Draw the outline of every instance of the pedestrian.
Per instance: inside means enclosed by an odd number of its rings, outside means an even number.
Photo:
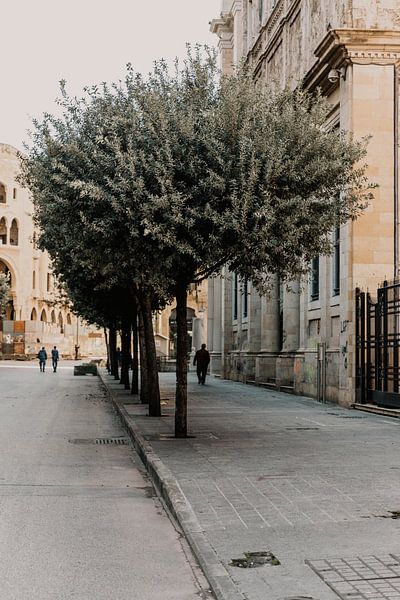
[[[57,366],[59,358],[59,352],[56,346],[55,345],[51,352],[52,357],[52,361],[53,371],[55,373],[57,369]]]
[[[44,347],[42,347],[39,351],[37,356],[39,360],[40,371],[43,372],[45,372],[45,367],[47,359],[47,353]]]
[[[201,346],[201,349],[196,352],[193,363],[194,366],[197,366],[197,370],[198,384],[204,385],[205,383],[208,366],[210,362],[210,355],[206,348],[206,344],[203,343]]]
[[[119,347],[117,347],[116,352],[116,356],[117,364],[120,368],[122,365],[122,353]]]

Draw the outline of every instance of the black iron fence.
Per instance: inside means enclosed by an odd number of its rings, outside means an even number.
[[[399,385],[400,381],[399,362],[400,332],[400,281],[389,282],[385,281],[377,291],[376,301],[371,297],[370,293],[356,289],[356,401],[363,403],[372,403],[384,406],[400,408],[400,394]]]

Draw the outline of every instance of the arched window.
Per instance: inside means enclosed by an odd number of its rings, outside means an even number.
[[[53,309],[51,312],[51,321],[53,324],[56,323],[56,317],[55,312]]]
[[[37,272],[33,271],[32,280],[32,289],[35,290],[36,288],[36,273]]]
[[[41,313],[40,321],[45,322],[47,322],[47,315],[45,309],[43,309]]]
[[[0,182],[0,203],[6,203],[6,192],[5,185]]]
[[[32,321],[36,321],[37,319],[37,312],[35,308],[33,308],[31,312],[31,315],[30,320]]]
[[[7,222],[4,216],[0,220],[0,243],[5,245],[6,243],[7,245]]]
[[[63,325],[63,317],[61,312],[59,312],[58,319],[58,324],[60,328],[60,332],[62,333],[64,332]]]
[[[0,261],[0,273],[3,273],[8,276],[11,287],[13,287],[14,283],[14,281],[10,271],[7,265],[1,260]]]
[[[18,233],[19,235],[18,228],[18,224],[16,219],[13,219],[11,224],[10,233],[10,245],[17,246],[18,244]]]
[[[71,325],[72,321],[71,322],[71,317],[70,313],[68,313],[67,318],[67,324]]]

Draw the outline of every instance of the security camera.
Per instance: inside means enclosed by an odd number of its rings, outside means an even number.
[[[332,69],[329,71],[328,78],[329,82],[333,83],[337,83],[340,77],[340,72],[336,69]]]

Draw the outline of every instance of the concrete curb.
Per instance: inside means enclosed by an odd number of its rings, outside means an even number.
[[[230,576],[214,550],[207,540],[192,508],[172,472],[166,467],[125,409],[123,403],[114,398],[112,392],[109,388],[105,379],[103,369],[98,368],[98,375],[114,408],[131,439],[135,449],[144,464],[154,486],[173,516],[179,524],[208,581],[217,600],[246,600],[244,595],[238,590]]]

